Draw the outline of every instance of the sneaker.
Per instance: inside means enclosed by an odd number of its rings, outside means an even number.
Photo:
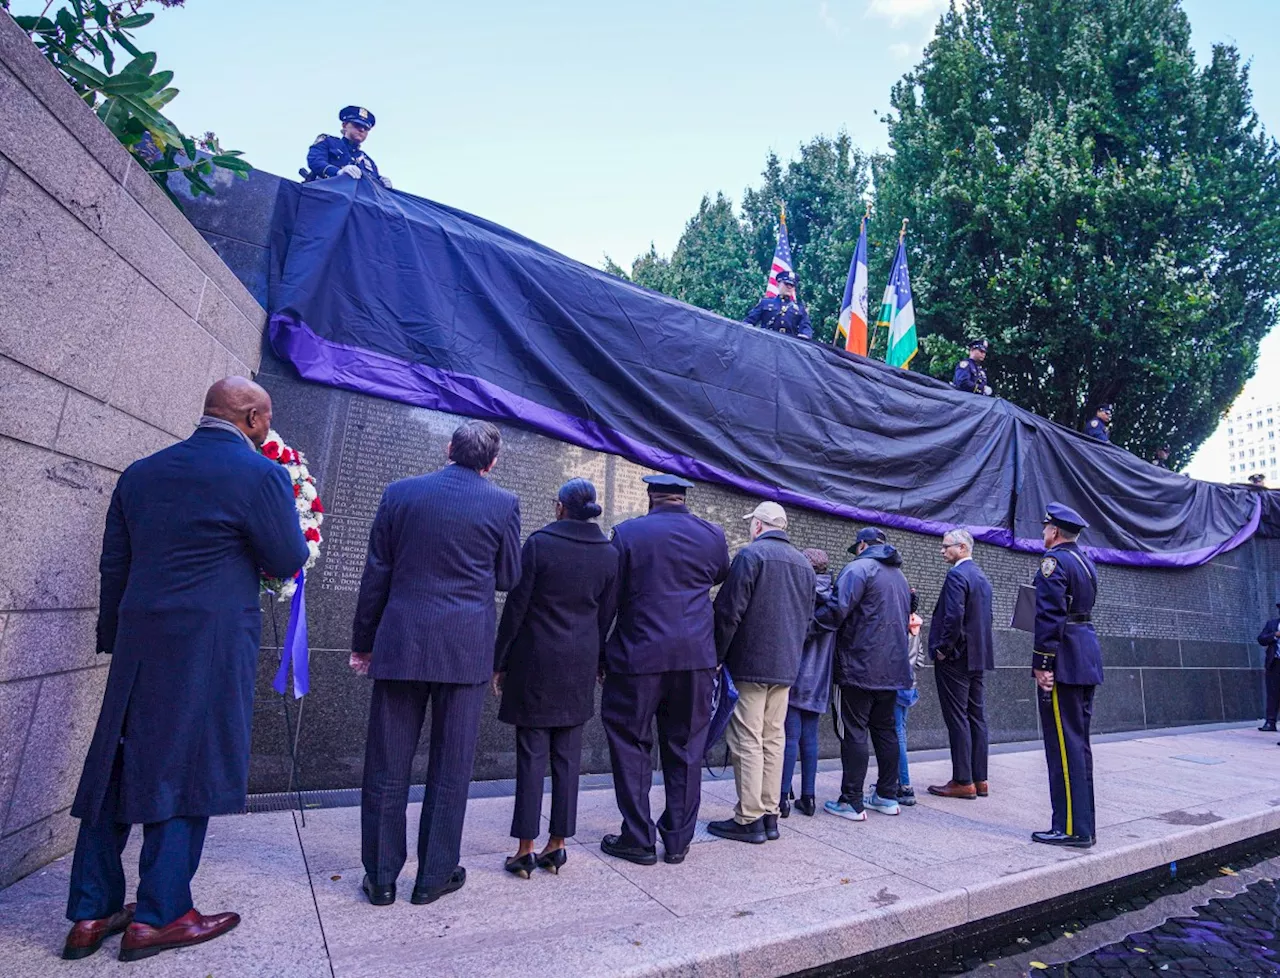
[[[913,806],[917,803],[913,788],[909,785],[900,787],[897,801],[899,805],[909,807]]]
[[[824,802],[824,810],[829,813],[853,821],[865,821],[867,817],[866,812],[857,810],[849,802],[842,800]]]
[[[883,799],[874,791],[870,794],[864,796],[864,807],[881,813],[887,815],[898,815],[900,812],[899,804],[896,800],[890,799]]]

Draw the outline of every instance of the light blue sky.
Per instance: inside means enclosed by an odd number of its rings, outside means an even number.
[[[868,151],[885,147],[884,112],[892,83],[917,59],[946,0],[806,0],[785,4],[755,0],[652,0],[638,5],[567,0],[550,4],[382,0],[188,0],[186,9],[162,10],[137,39],[175,73],[180,95],[168,112],[189,133],[211,129],[260,168],[292,176],[317,133],[337,131],[336,110],[348,103],[364,104],[379,118],[366,148],[397,187],[479,214],[593,265],[607,253],[625,266],[652,242],[669,253],[703,194],[723,190],[735,197],[756,181],[768,150],[786,157],[811,136],[845,130]],[[1202,59],[1216,41],[1231,41],[1253,60],[1255,106],[1270,131],[1280,133],[1280,0],[1183,0]],[[1265,369],[1271,389],[1280,392],[1280,334],[1268,340]],[[14,12],[30,12],[44,3],[14,0]]]

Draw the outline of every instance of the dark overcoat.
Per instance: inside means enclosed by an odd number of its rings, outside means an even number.
[[[409,680],[458,684],[486,683],[491,675],[497,621],[495,590],[510,591],[520,574],[520,522],[518,497],[469,468],[451,463],[435,473],[397,481],[387,487],[376,512],[353,625],[352,650],[373,655],[368,675],[377,680]]]
[[[914,683],[910,662],[908,630],[911,598],[910,586],[901,569],[902,559],[889,544],[878,544],[867,548],[844,567],[837,578],[835,603],[822,611],[830,624],[833,617],[837,632],[833,669],[835,683],[874,690],[911,689]]]
[[[946,577],[932,615],[929,633],[929,656],[935,660],[954,660],[969,673],[995,669],[992,618],[992,588],[986,575],[971,558],[952,565]]]
[[[797,676],[789,695],[789,706],[810,712],[825,713],[829,705],[833,656],[836,637],[833,609],[836,603],[831,574],[816,574],[812,614]]]
[[[507,597],[499,629],[493,672],[506,673],[499,719],[520,727],[572,727],[585,723],[594,713],[594,692],[606,638],[615,613],[617,598],[618,558],[608,539],[594,522],[568,519],[553,522],[530,535],[523,548],[520,581]]]
[[[97,639],[99,651],[112,654],[105,695],[72,810],[80,819],[98,817],[118,747],[124,756],[119,810],[108,814],[128,823],[153,823],[174,817],[217,815],[242,811],[246,797],[253,698],[261,633],[259,574],[282,578],[294,575],[308,558],[288,475],[282,466],[261,456],[234,432],[199,428],[190,438],[130,465],[119,479],[108,510],[100,565],[101,587]]]
[[[619,601],[617,623],[606,648],[606,670],[612,674],[643,675],[674,671],[710,669],[717,667],[711,587],[726,580],[730,563],[725,535],[721,527],[693,515],[683,503],[657,505],[646,515],[628,520],[614,527],[613,544],[619,555]]]
[[[784,530],[767,530],[738,552],[714,603],[716,644],[719,656],[736,682],[791,686],[797,676],[814,604],[815,574],[809,561],[790,541]]]

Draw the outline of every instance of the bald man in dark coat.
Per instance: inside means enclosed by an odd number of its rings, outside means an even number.
[[[72,868],[67,915],[74,922],[62,956],[75,959],[94,953],[109,934],[128,928],[121,944],[120,960],[133,960],[219,936],[240,922],[234,912],[203,916],[192,905],[190,882],[198,866],[209,816],[241,812],[246,800],[252,707],[261,631],[259,577],[292,578],[309,557],[285,468],[258,453],[271,425],[271,401],[262,387],[235,376],[212,386],[197,430],[188,439],[132,464],[120,477],[108,510],[100,567],[101,593],[97,637],[98,652],[112,656],[104,699],[71,812],[81,823]],[[133,823],[145,825],[135,912],[127,909],[121,855]]]

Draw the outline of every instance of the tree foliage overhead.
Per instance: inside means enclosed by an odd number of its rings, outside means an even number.
[[[1276,144],[1264,133],[1251,106],[1248,70],[1233,47],[1216,45],[1206,66],[1198,69],[1190,44],[1190,25],[1177,0],[971,0],[944,15],[920,65],[894,86],[888,119],[890,154],[876,162],[877,211],[911,218],[910,255],[917,321],[927,339],[919,367],[949,377],[961,341],[976,332],[993,342],[987,365],[998,394],[1065,425],[1079,427],[1104,400],[1118,405],[1113,436],[1146,458],[1162,443],[1183,463],[1214,427],[1254,369],[1259,342],[1276,321],[1280,271],[1280,185]]]
[[[732,201],[722,193],[702,199],[698,212],[689,222],[670,258],[660,256],[654,248],[634,260],[629,277],[638,284],[734,319],[741,319],[763,295],[775,247],[779,212],[785,203],[789,238],[801,298],[806,304],[818,339],[831,340],[850,260],[856,240],[868,190],[869,161],[843,133],[834,138],[820,137],[801,147],[799,157],[783,165],[774,153],[768,156],[761,185],[744,191],[741,213],[736,213]],[[622,275],[622,269],[607,259],[606,270]]]

